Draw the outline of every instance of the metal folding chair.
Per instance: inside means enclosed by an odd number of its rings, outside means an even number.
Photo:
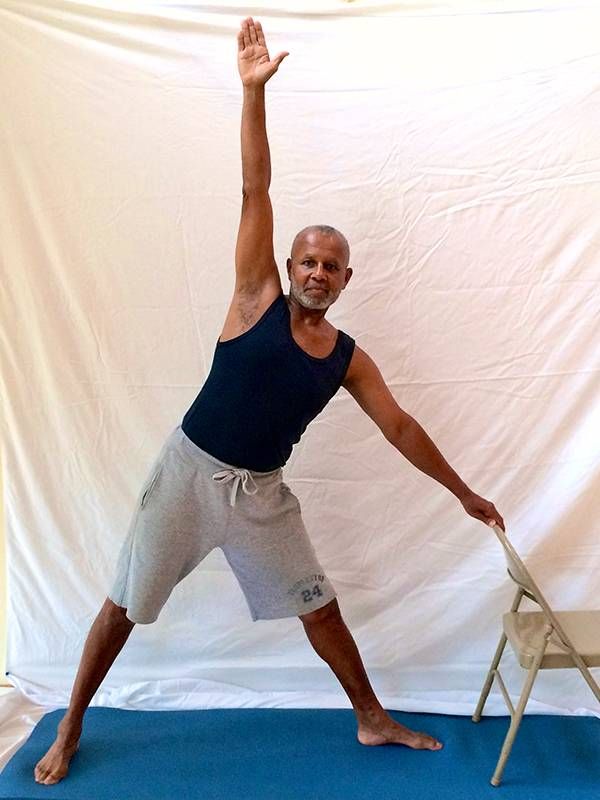
[[[472,721],[479,722],[494,679],[497,680],[511,717],[511,723],[502,747],[496,768],[491,779],[491,785],[499,786],[504,769],[509,756],[537,674],[540,669],[577,668],[600,703],[600,687],[590,672],[590,668],[600,666],[600,610],[554,612],[500,526],[494,525],[494,530],[504,549],[510,578],[517,584],[517,591],[509,613],[503,615],[503,631],[489,670]],[[508,640],[522,667],[528,671],[516,708],[514,707],[498,668]],[[518,608],[524,596],[532,600],[540,607],[541,611],[519,612]]]

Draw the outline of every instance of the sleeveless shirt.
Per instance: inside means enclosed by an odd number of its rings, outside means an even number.
[[[183,432],[199,447],[219,460],[236,467],[261,471],[270,471],[283,466],[308,425],[324,408],[340,387],[347,371],[355,346],[354,339],[339,329],[334,351],[324,358],[314,357],[304,351],[292,336],[290,310],[283,293],[273,301],[253,327],[233,339],[222,342],[217,340],[210,372],[198,395],[184,416],[181,425]]]

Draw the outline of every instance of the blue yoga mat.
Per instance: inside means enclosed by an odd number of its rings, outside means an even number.
[[[471,800],[489,797],[498,800],[549,800],[598,800],[600,796],[600,722],[597,718],[533,715],[524,717],[500,788],[488,784],[509,722],[506,717],[484,718],[476,725],[467,717],[389,712],[396,721],[439,738],[445,745],[441,752],[417,751],[396,744],[365,748],[356,739],[356,721],[352,709],[223,709],[188,711],[128,711],[94,706],[86,714],[80,749],[74,756],[68,777],[54,786],[36,785],[32,769],[53,741],[63,711],[50,712],[43,718],[0,775],[0,798],[63,800],[228,800],[397,800]]]

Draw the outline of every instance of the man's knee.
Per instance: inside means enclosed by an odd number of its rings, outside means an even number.
[[[299,615],[299,618],[303,624],[320,622],[326,619],[340,618],[341,614],[337,598],[335,598],[324,606],[314,611]]]

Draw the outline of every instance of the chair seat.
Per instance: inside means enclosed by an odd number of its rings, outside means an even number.
[[[542,612],[517,612],[504,613],[503,618],[504,631],[522,667],[528,670],[531,666],[535,655],[542,645],[547,619]],[[574,611],[555,612],[558,621],[587,666],[592,667],[600,666],[600,610]],[[545,652],[540,668],[545,669],[572,668],[575,664],[568,653],[555,643],[558,639],[557,634],[553,632]]]

